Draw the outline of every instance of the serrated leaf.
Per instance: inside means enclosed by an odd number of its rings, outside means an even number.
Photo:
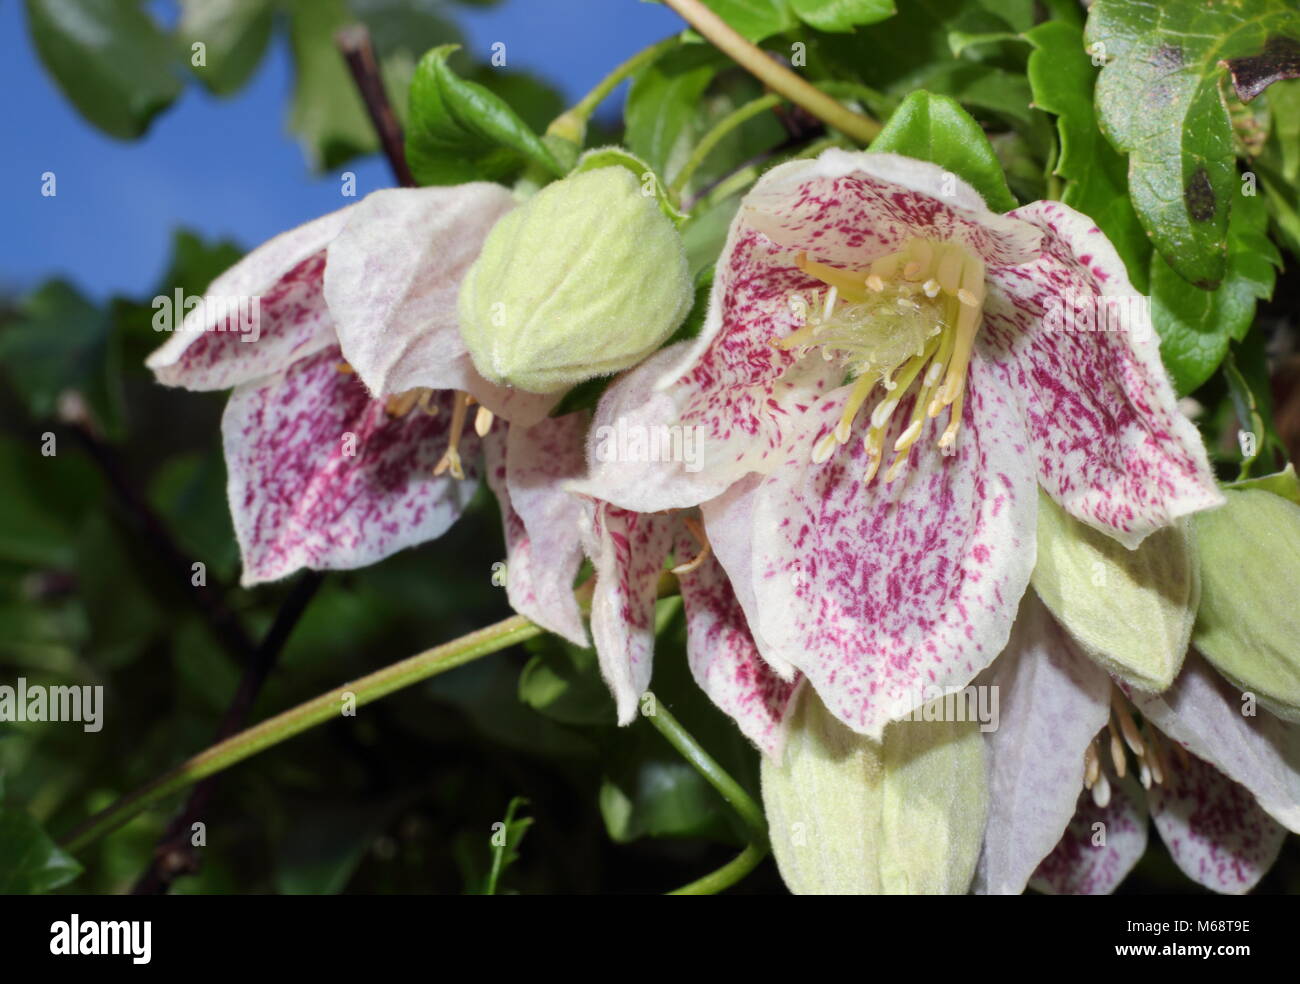
[[[1220,287],[1208,291],[1189,285],[1159,253],[1151,257],[1151,316],[1161,340],[1161,355],[1180,395],[1193,391],[1209,378],[1227,354],[1229,342],[1243,340],[1253,321],[1257,301],[1271,296],[1281,256],[1268,237],[1268,212],[1261,197],[1237,195],[1227,234],[1228,260]]]
[[[406,155],[413,174],[422,185],[454,184],[478,180],[503,180],[519,171],[527,163],[535,164],[558,178],[564,171],[542,139],[524,123],[508,104],[483,86],[458,76],[446,63],[458,45],[442,45],[428,52],[421,60],[411,86],[410,120],[406,137]]]
[[[1096,70],[1085,50],[1081,28],[1059,21],[1049,21],[1034,28],[1025,35],[1034,49],[1028,60],[1028,78],[1036,107],[1056,115],[1061,151],[1053,173],[1066,179],[1061,201],[1089,215],[1106,234],[1125,263],[1132,283],[1141,292],[1147,291],[1151,247],[1129,199],[1127,189],[1126,162],[1099,133],[1093,103]]]
[[[26,0],[29,31],[41,61],[70,101],[87,121],[116,138],[132,139],[144,134],[153,118],[175,100],[182,87],[172,47],[159,27],[138,4],[112,0]]]
[[[1208,289],[1217,286],[1224,276],[1229,262],[1226,241],[1237,181],[1230,119],[1220,88],[1226,59],[1260,54],[1280,37],[1300,38],[1300,11],[1291,0],[1258,0],[1249,7],[1227,0],[1168,0],[1159,4],[1097,0],[1089,10],[1086,43],[1109,60],[1098,79],[1096,101],[1103,130],[1116,148],[1129,155],[1129,186],[1135,209],[1154,244],[1181,278]]]
[[[24,811],[11,807],[0,807],[0,894],[11,895],[43,894],[68,883],[81,873],[82,867],[73,857],[58,847],[37,822]]]
[[[1010,191],[996,155],[981,127],[957,102],[949,97],[919,91],[911,94],[903,101],[868,149],[874,152],[888,152],[930,161],[947,169],[973,186],[993,211],[1004,212],[1016,207],[1017,203]]]
[[[181,12],[177,30],[177,38],[181,53],[194,74],[208,90],[218,95],[228,95],[238,90],[249,80],[264,55],[271,35],[272,9],[269,0],[181,0]],[[203,65],[195,64],[196,53],[193,46],[202,43]]]

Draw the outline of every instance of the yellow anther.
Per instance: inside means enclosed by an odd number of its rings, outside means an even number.
[[[484,406],[480,406],[476,412],[474,427],[476,433],[480,438],[486,436],[491,429],[494,421],[494,414]]]

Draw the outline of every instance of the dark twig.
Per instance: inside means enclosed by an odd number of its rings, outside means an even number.
[[[253,705],[279,654],[321,583],[324,574],[310,570],[299,579],[281,606],[269,631],[248,661],[236,691],[222,719],[214,743],[225,740],[243,729]],[[136,895],[164,894],[178,877],[196,872],[199,866],[198,852],[192,842],[192,826],[205,815],[214,793],[219,776],[213,775],[195,786],[182,809],[169,825],[155,850],[150,867],[137,882],[132,891]]]
[[[349,68],[397,182],[403,187],[417,187],[405,157],[402,130],[387,96],[367,28],[361,24],[352,24],[336,32],[335,41]]]

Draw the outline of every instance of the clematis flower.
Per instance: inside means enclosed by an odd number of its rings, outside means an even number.
[[[1146,850],[1149,815],[1180,870],[1214,892],[1248,892],[1273,864],[1288,829],[1300,831],[1300,728],[1257,707],[1192,651],[1173,685],[1162,694],[1145,693],[1117,681],[1077,651],[1070,637],[1032,592],[1028,592],[1009,647],[991,670],[990,684],[1000,687],[1002,726],[988,736],[989,818],[974,888],[980,893],[1017,893],[1027,884],[1050,893],[1095,894],[1113,892]]]
[[[385,190],[280,235],[257,248],[215,280],[175,335],[151,355],[147,363],[161,383],[196,390],[233,389],[222,420],[230,508],[242,557],[244,585],[276,580],[300,569],[351,569],[375,562],[407,547],[438,537],[456,520],[472,496],[482,453],[487,453],[489,479],[502,502],[510,551],[508,589],[515,608],[581,645],[587,637],[570,586],[582,553],[575,537],[580,506],[558,490],[557,481],[578,475],[582,464],[581,421],[546,418],[555,397],[539,397],[489,383],[475,370],[458,331],[456,312],[458,286],[492,226],[516,204],[506,188],[473,182],[457,187]],[[228,318],[231,309],[256,313],[252,331]],[[557,530],[566,533],[572,545],[557,545]]]
[[[1113,246],[1088,218],[1057,202],[1037,202],[1000,216],[989,211],[975,191],[934,165],[892,155],[828,151],[816,160],[788,163],[769,172],[742,201],[717,268],[708,315],[698,339],[665,350],[609,388],[598,409],[589,449],[591,473],[574,488],[615,508],[645,515],[699,507],[711,555],[728,580],[762,662],[787,683],[805,676],[832,714],[855,731],[879,740],[886,724],[925,703],[927,687],[964,687],[1003,650],[1033,567],[1038,488],[1074,517],[1132,549],[1154,530],[1221,502],[1197,431],[1179,412],[1158,355],[1157,341]],[[629,433],[689,432],[702,438],[703,467],[630,454],[603,461],[594,444],[603,428]],[[649,680],[648,654],[624,645],[606,671],[625,718]],[[1106,331],[1073,330],[1080,308],[1112,318]],[[645,531],[647,556],[667,536]],[[644,593],[648,574],[632,584]]]

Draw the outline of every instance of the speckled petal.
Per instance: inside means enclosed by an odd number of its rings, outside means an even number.
[[[417,410],[398,419],[387,414],[381,401],[373,400],[355,376],[337,371],[341,353],[334,347],[292,364],[286,373],[237,387],[227,404],[222,427],[229,478],[228,489],[233,520],[244,563],[244,585],[279,579],[299,569],[350,569],[373,563],[403,548],[435,538],[452,524],[472,495],[479,440],[471,431],[462,437],[461,452],[467,464],[467,480],[433,476],[433,469],[446,447],[451,410],[451,394],[439,394],[440,413],[432,416]]]
[[[1283,721],[1260,707],[1255,707],[1212,669],[1198,653],[1192,651],[1172,687],[1157,696],[1130,690],[1128,695],[1143,716],[1164,733],[1250,791],[1265,811],[1286,827],[1300,833],[1300,725]],[[1254,709],[1254,717],[1242,712]]]
[[[498,423],[484,440],[487,477],[502,511],[507,549],[507,594],[514,610],[581,647],[590,644],[574,592],[574,580],[583,555],[580,533],[583,503],[577,495],[564,491],[563,482],[583,472],[582,440],[585,428],[584,414],[573,414],[546,420],[528,428]]]
[[[373,394],[387,396],[419,387],[467,390],[488,407],[513,422],[530,424],[544,417],[557,398],[540,397],[489,384],[474,370],[459,332],[456,311],[459,285],[494,223],[514,206],[513,196],[503,186],[478,182],[455,186],[412,189],[387,189],[372,193],[356,206],[347,224],[330,245],[324,290],[344,355]]]
[[[793,696],[798,683],[782,680],[759,656],[741,608],[724,570],[711,554],[695,570],[678,575],[686,615],[688,661],[695,680],[717,706],[735,720],[743,733],[763,751],[779,763],[782,755]],[[675,553],[678,561],[690,561],[702,548],[682,526]]]
[[[999,380],[977,361],[972,363],[968,398],[954,456],[943,456],[934,446],[945,419],[931,420],[910,454],[910,468],[891,484],[879,476],[864,488],[863,418],[850,442],[820,466],[809,460],[814,439],[835,421],[840,401],[828,397],[810,417],[809,428],[789,445],[786,463],[744,497],[731,497],[705,508],[706,527],[718,557],[733,579],[749,577],[753,589],[736,589],[764,655],[774,666],[790,665],[804,672],[830,711],[853,730],[878,738],[886,724],[925,702],[924,686],[963,686],[993,660],[1006,643],[1034,561],[1037,494],[1022,425],[1011,397]],[[906,422],[911,399],[901,404],[895,416]]]
[[[591,630],[602,673],[615,698],[620,725],[630,724],[638,715],[638,701],[650,684],[654,643],[654,611],[658,584],[673,543],[677,519],[666,515],[633,513],[602,502],[589,502],[584,514],[583,544],[595,568],[596,582],[591,609]]]
[[[1112,795],[1105,809],[1097,807],[1089,790],[1080,792],[1076,811],[1063,837],[1052,852],[1039,866],[1030,882],[1032,888],[1048,894],[1073,895],[1099,895],[1113,893],[1145,852],[1148,838],[1148,819],[1142,789],[1130,774],[1121,780],[1108,776]]]
[[[1153,785],[1146,796],[1154,824],[1180,869],[1199,884],[1223,894],[1244,894],[1254,887],[1275,861],[1287,831],[1260,808],[1253,796],[1243,787],[1231,781],[1203,760],[1190,755],[1185,762],[1171,755],[1166,783]]]
[[[281,234],[254,250],[211,283],[204,297],[247,304],[257,297],[255,327],[249,331],[231,330],[241,326],[228,307],[208,302],[187,313],[180,328],[145,362],[162,384],[197,390],[221,390],[283,370],[290,364],[335,343],[332,325],[321,291],[326,247],[347,221],[351,205]]]
[[[989,821],[975,882],[978,894],[1021,894],[1035,869],[1060,840],[1073,815],[1084,779],[1084,758],[1087,747],[1108,720],[1111,685],[1107,674],[1076,650],[1031,589],[1026,593],[1008,646],[980,682],[998,688],[999,726],[987,735],[990,797]]]
[[[1222,503],[1198,430],[1177,409],[1175,395],[1159,358],[1158,343],[1144,299],[1136,293],[1112,245],[1089,218],[1058,202],[1035,202],[1008,214],[1043,229],[1042,252],[1029,264],[989,266],[990,293],[985,305],[985,326],[978,339],[983,352],[1002,371],[1023,405],[1043,486],[1069,513],[1133,548],[1151,532],[1178,517]],[[1111,304],[1102,327],[1066,315],[1078,303],[1095,316],[1099,304]]]

